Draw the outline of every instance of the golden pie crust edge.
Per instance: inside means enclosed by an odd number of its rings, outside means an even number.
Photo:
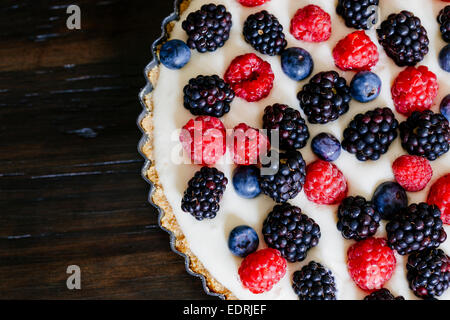
[[[236,298],[232,293],[214,278],[197,257],[193,254],[185,237],[177,221],[172,208],[167,200],[155,166],[153,139],[152,133],[154,129],[153,122],[153,112],[154,108],[153,99],[153,91],[144,96],[144,103],[146,107],[145,113],[139,124],[145,133],[145,141],[140,150],[150,163],[147,169],[144,173],[153,185],[150,196],[153,203],[160,208],[162,212],[160,219],[160,225],[173,234],[174,240],[173,245],[175,249],[186,256],[186,262],[188,267],[192,272],[203,276],[205,280],[206,285],[211,292],[221,295],[228,300],[235,300]],[[146,75],[151,85],[156,88],[159,74],[159,64],[152,69],[148,71]],[[180,14],[186,10],[190,4],[190,0],[183,0],[180,5]],[[173,28],[174,21],[166,25],[166,34],[170,36],[170,32]]]

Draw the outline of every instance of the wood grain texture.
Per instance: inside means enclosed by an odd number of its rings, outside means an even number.
[[[81,30],[67,30],[66,25],[68,0],[3,0],[0,5],[0,299],[207,299],[200,281],[186,273],[183,259],[169,250],[169,236],[158,228],[156,214],[147,202],[148,185],[139,177],[143,161],[136,149],[141,134],[135,124],[141,108],[136,95],[145,82],[141,71],[151,58],[150,45],[160,34],[160,23],[172,10],[172,1],[124,0],[84,0],[75,2],[81,7]],[[82,289],[71,291],[66,288],[66,267],[72,264],[80,265],[82,272]]]

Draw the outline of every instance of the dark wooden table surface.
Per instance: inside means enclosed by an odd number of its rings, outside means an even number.
[[[150,45],[160,34],[160,21],[172,11],[172,0],[79,0],[75,2],[81,9],[81,30],[68,30],[66,7],[74,2],[68,0],[1,0],[0,8],[0,299],[206,299],[200,281],[186,273],[182,258],[170,251],[168,235],[157,227],[157,215],[146,201],[149,188],[139,175],[144,161],[136,150],[140,134],[135,120],[141,110],[137,95],[144,82],[142,71],[151,58]],[[66,267],[77,264],[81,269],[81,290],[68,290],[66,286]]]

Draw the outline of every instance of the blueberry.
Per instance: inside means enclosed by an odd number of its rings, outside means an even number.
[[[187,45],[183,41],[179,40],[170,40],[164,44],[161,48],[160,53],[160,60],[163,65],[170,69],[180,69],[184,67],[189,61],[191,57],[191,51]]]
[[[234,170],[233,175],[233,180],[232,178],[233,185],[237,193],[242,197],[248,199],[252,199],[258,196],[261,192],[259,182],[260,170],[255,166],[239,166]]]
[[[376,74],[367,71],[363,71],[356,74],[353,78],[350,85],[351,89],[351,94],[354,99],[360,102],[364,103],[369,102],[375,99],[379,96],[381,89],[382,83],[380,78]]]
[[[439,54],[439,63],[442,69],[446,71],[446,72],[450,72],[450,44],[449,44],[442,49]]]
[[[442,101],[440,107],[440,111],[449,122],[450,120],[450,95],[449,93]]]
[[[230,234],[228,240],[228,246],[231,252],[235,255],[243,258],[257,250],[259,243],[259,239],[257,234],[255,230],[248,226],[238,226],[233,229]]]
[[[301,48],[294,48],[296,47],[287,49],[282,53],[281,58],[282,68],[285,74],[294,80],[299,81],[303,80],[310,76],[313,70],[314,64],[311,55],[305,50]]]
[[[372,201],[374,205],[380,214],[382,218],[387,220],[391,219],[394,214],[400,210],[407,207],[408,203],[407,195],[405,191],[398,183],[392,182],[385,182],[378,186],[373,196]]]
[[[341,153],[341,145],[338,139],[332,135],[327,133],[320,133],[312,139],[311,147],[313,152],[321,159],[329,162],[334,161],[338,159]]]

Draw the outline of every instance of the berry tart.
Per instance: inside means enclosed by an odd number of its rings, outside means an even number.
[[[450,299],[450,193],[450,156],[449,97],[450,91],[449,2],[440,0],[182,0],[176,2],[176,13],[164,22],[164,35],[153,45],[155,59],[146,69],[148,84],[140,96],[145,109],[138,121],[145,134],[139,148],[147,160],[142,174],[152,184],[151,201],[159,210],[161,226],[170,233],[173,249],[185,256],[188,271],[201,277],[208,293],[229,299],[366,300]]]

